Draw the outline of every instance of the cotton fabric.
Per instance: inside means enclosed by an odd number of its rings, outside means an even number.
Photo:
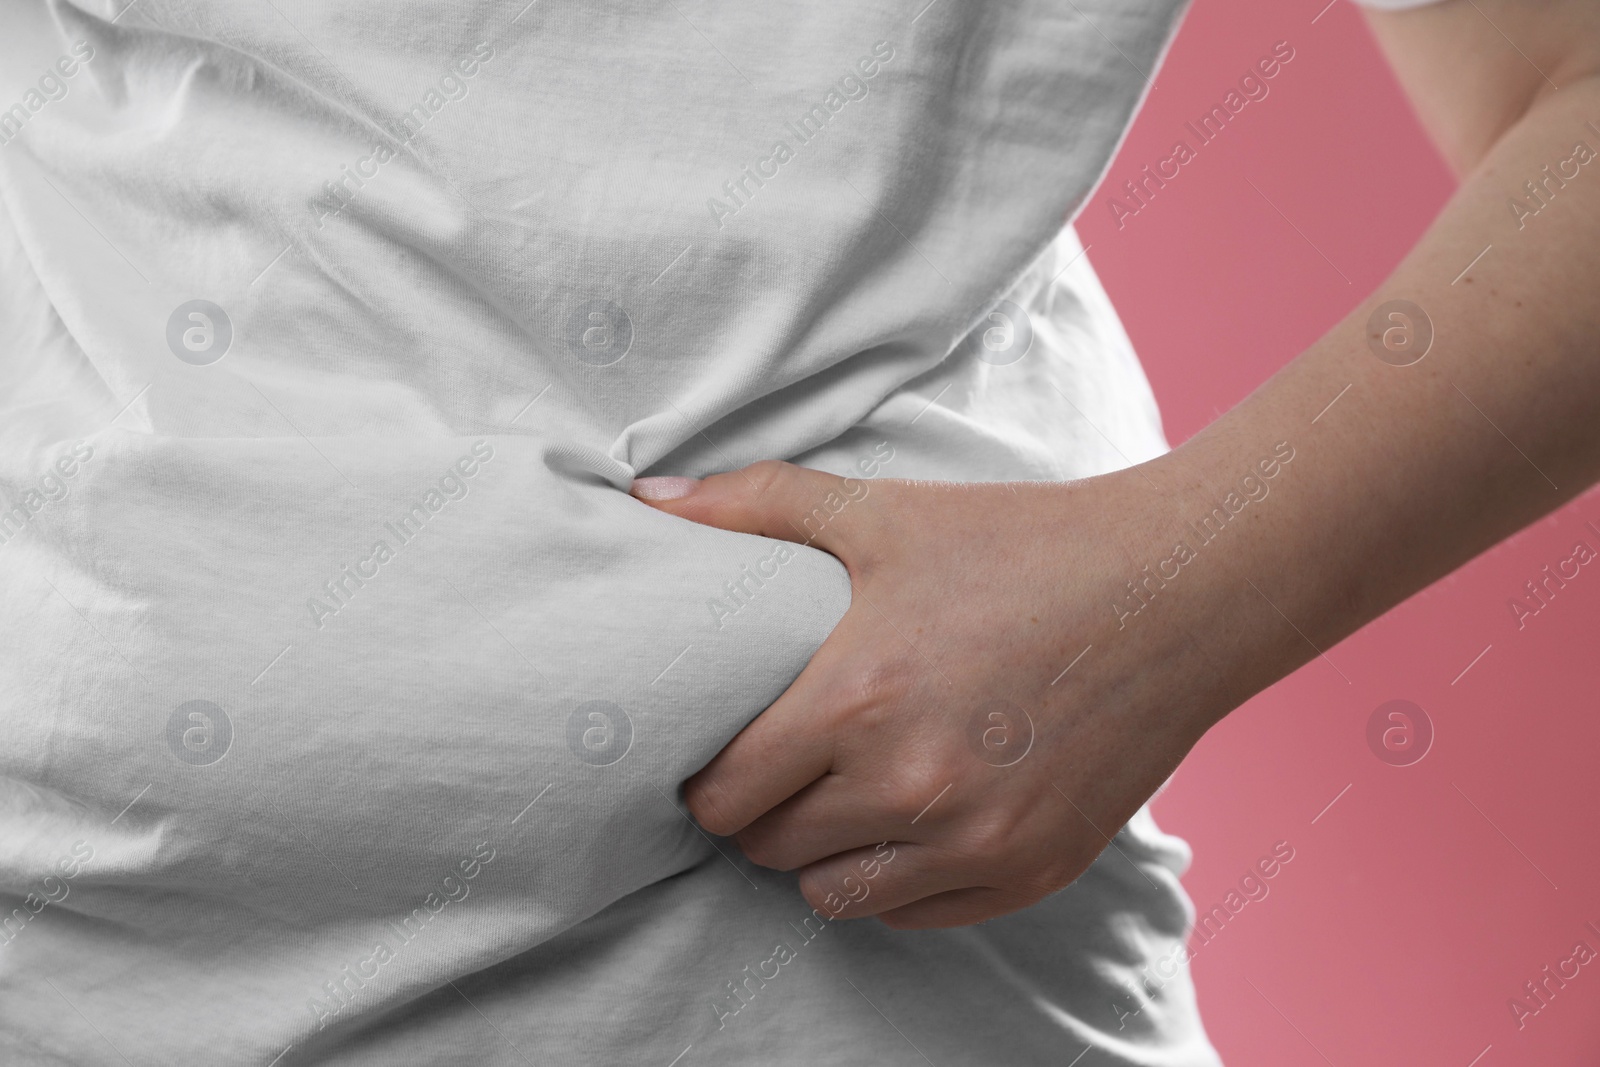
[[[1079,882],[1027,911],[966,930],[906,932],[814,915],[789,876],[759,869],[688,819],[679,786],[791,683],[850,603],[844,569],[825,553],[674,520],[626,496],[637,474],[705,475],[774,456],[860,478],[1065,479],[1150,459],[1165,448],[1148,385],[1068,223],[1104,169],[1182,12],[1179,0],[759,3],[145,1],[18,3],[0,40],[0,484],[8,510],[0,518],[0,724],[0,1059],[9,1064],[855,1063],[1212,1065],[1186,971],[1153,971],[1183,941],[1192,912],[1177,881],[1189,854],[1141,813]]]

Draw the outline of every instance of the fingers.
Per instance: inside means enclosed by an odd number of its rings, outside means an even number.
[[[802,870],[799,877],[801,893],[813,906],[838,918],[860,918],[889,912],[932,896],[982,886],[982,875],[947,851],[932,845],[891,841],[829,857]]]
[[[830,772],[761,816],[736,835],[738,845],[748,858],[758,865],[778,870],[793,870],[842,853],[886,841],[915,838],[918,828],[891,804],[883,802],[857,779]]]
[[[722,837],[739,833],[760,817],[826,774],[831,766],[834,746],[831,740],[812,732],[791,729],[782,716],[770,720],[771,708],[737,735],[708,765],[684,784],[685,802],[703,828]]]
[[[848,612],[787,690],[685,784],[685,802],[704,828],[720,836],[734,836],[832,770],[842,735],[837,724],[850,703],[838,699],[833,666],[841,648],[851,648],[855,631],[852,613]]]
[[[758,844],[752,859],[766,865],[763,849],[786,859],[810,853],[834,839],[842,851],[810,862],[799,870],[801,891],[810,902],[839,918],[877,916],[896,928],[925,928],[969,925],[1028,907],[1074,881],[1099,853],[1100,843],[1062,836],[1051,818],[1024,818],[1021,822],[984,825],[958,803],[932,824],[903,829],[878,846],[843,848],[872,823],[861,814],[843,816],[844,825],[818,826],[817,810],[840,810],[852,796],[860,809],[879,808],[860,788],[837,774],[824,781],[839,781],[825,801],[806,794],[792,802],[795,838],[788,844]],[[756,827],[758,838],[768,825],[782,825],[789,812],[780,808],[771,821]],[[811,829],[800,829],[803,820],[811,822]]]
[[[684,784],[686,806],[705,829],[720,836],[733,836],[829,772],[835,758],[836,738],[824,725],[821,694],[825,644],[781,697],[734,737],[709,763]]]
[[[874,916],[895,929],[947,928],[971,925],[1017,911],[1038,902],[1053,891],[1046,886],[1009,879],[1006,889],[985,883],[998,872],[986,872],[933,845],[892,841],[830,858],[806,868],[800,876],[802,894],[815,907],[837,918],[862,918]]]
[[[822,679],[841,634],[851,629],[849,612],[789,689],[685,785],[685,801],[706,830],[721,835],[733,835],[828,772],[834,757],[835,735],[823,727]],[[649,505],[688,520],[735,531],[816,546],[838,557],[856,578],[858,570],[844,544],[847,529],[860,523],[859,503],[867,497],[868,483],[777,461],[765,461],[730,473],[715,475],[700,481],[680,478],[637,478],[631,492]]]
[[[778,461],[764,461],[730,473],[714,475],[700,481],[681,478],[642,478],[634,481],[631,493],[651,506],[689,520],[724,529],[816,546],[846,561],[841,534],[854,518],[850,507],[867,497],[868,483]]]

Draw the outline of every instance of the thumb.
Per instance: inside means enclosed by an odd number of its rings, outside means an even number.
[[[651,506],[688,520],[724,529],[814,546],[842,558],[841,544],[853,522],[860,522],[855,506],[868,495],[868,483],[770,459],[733,472],[714,475],[701,480],[678,477],[637,478],[632,484],[630,494]]]

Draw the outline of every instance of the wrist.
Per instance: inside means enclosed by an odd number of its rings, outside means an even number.
[[[1317,654],[1291,616],[1306,599],[1296,576],[1293,511],[1297,477],[1305,472],[1304,455],[1288,437],[1237,433],[1220,426],[1152,462],[1119,474],[1142,499],[1120,540],[1127,548],[1129,573],[1117,583],[1120,611],[1113,611],[1115,634],[1145,629],[1144,643],[1165,663],[1184,672],[1188,694],[1183,712],[1189,726],[1202,733],[1234,708]]]
[[[1137,467],[1047,489],[1056,506],[1040,510],[1035,503],[1020,502],[1020,511],[1032,527],[1028,541],[1038,540],[1038,559],[1048,561],[1054,617],[1062,622],[1052,637],[1051,654],[1068,670],[1045,677],[1046,695],[1076,713],[1092,705],[1140,720],[1151,736],[1179,740],[1183,751],[1240,701],[1230,692],[1242,650],[1211,641],[1220,570],[1214,547],[1194,547],[1196,535],[1184,532],[1196,473],[1190,457],[1171,454]]]

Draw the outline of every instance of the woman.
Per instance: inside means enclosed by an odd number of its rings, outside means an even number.
[[[1580,236],[1595,196],[1573,182],[1571,224],[1528,233],[1451,290],[1447,282],[1506,225],[1495,171],[1533,174],[1582,122],[1596,27],[1576,0],[1528,18],[1497,4],[1496,24],[1544,47],[1560,94],[1509,68],[1471,81],[1483,97],[1449,105],[1454,52],[1489,33],[1461,0],[1380,22],[1450,154],[1474,176],[1390,287],[1219,425],[1167,456],[1143,375],[1069,228],[1135,109],[1181,11],[1178,1],[776,7],[723,4],[300,5],[141,1],[23,6],[9,17],[5,70],[29,72],[3,125],[0,299],[16,331],[5,351],[5,640],[0,1048],[11,1063],[1214,1063],[1184,970],[1155,967],[1186,935],[1185,850],[1140,807],[1211,720],[1390,603],[1594,480],[1592,323],[1567,301],[1594,269]],[[1365,336],[1368,312],[1390,298],[1421,304],[1442,333],[1435,357],[1407,366],[1417,314]],[[1530,463],[1445,403],[1452,386],[1483,401]],[[1359,492],[1366,525],[1323,538]],[[1348,383],[1347,421],[1310,418]],[[1490,362],[1512,340],[1525,355],[1513,373]],[[1189,533],[1218,504],[1216,545]]]

